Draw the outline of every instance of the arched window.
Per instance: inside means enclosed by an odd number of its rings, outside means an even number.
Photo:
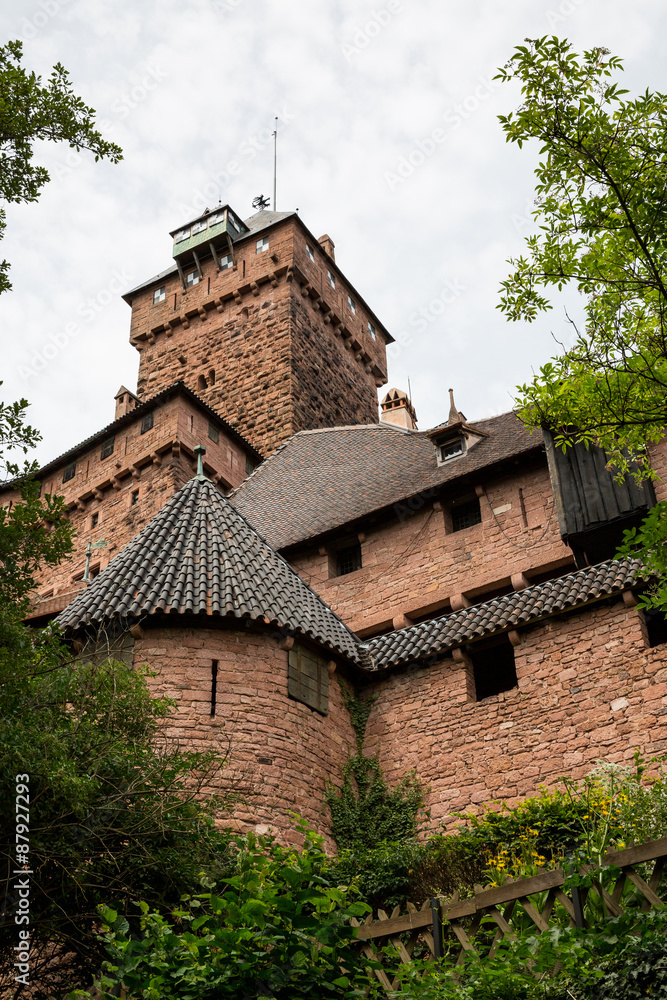
[[[211,386],[215,384],[215,368],[214,370],[213,368],[209,370],[208,377],[208,384]]]
[[[207,384],[206,377],[201,373],[198,378],[198,390],[201,391],[205,390],[207,388]]]

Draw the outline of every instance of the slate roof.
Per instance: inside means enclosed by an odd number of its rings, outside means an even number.
[[[475,422],[474,427],[487,435],[464,455],[438,467],[435,447],[426,432],[409,431],[388,423],[329,428],[299,432],[284,444],[249,476],[232,495],[233,504],[275,548],[282,549],[314,537],[425,491],[435,490],[498,463],[542,448],[542,432],[530,434],[514,413]]]
[[[565,611],[626,589],[638,582],[641,576],[640,563],[636,560],[611,560],[551,581],[544,582],[482,604],[370,640],[365,645],[367,656],[366,668],[376,671],[444,655],[450,650],[463,644]]]
[[[208,479],[195,477],[183,486],[160,511],[55,620],[68,631],[115,620],[129,621],[162,612],[171,615],[197,614],[263,621],[303,635],[356,663],[361,657],[359,641],[336,615],[246,521]]]

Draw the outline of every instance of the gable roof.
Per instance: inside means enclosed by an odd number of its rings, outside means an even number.
[[[186,483],[161,510],[55,620],[66,630],[118,620],[126,622],[158,613],[173,615],[204,615],[261,621],[303,635],[356,663],[361,658],[359,642],[339,618],[249,524],[209,480],[197,476]]]
[[[542,432],[530,433],[514,413],[475,422],[474,427],[486,436],[460,457],[442,465],[437,464],[436,449],[427,432],[410,431],[387,423],[328,428],[298,432],[256,469],[232,495],[233,505],[279,550],[312,538],[425,491],[433,491],[501,462],[542,449]]]
[[[220,425],[226,435],[232,439],[257,460],[261,461],[262,456],[251,443],[183,382],[179,380],[149,399],[143,401],[125,414],[40,468],[36,474],[36,479],[41,479],[66,462],[70,461],[81,453],[86,451],[95,443],[113,435],[171,397],[179,393],[197,405],[210,419]],[[0,489],[15,488],[13,481],[0,484]]]

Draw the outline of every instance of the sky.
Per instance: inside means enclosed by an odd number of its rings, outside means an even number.
[[[632,91],[667,90],[667,6],[654,0],[464,0],[282,0],[14,0],[0,12],[1,40],[23,39],[25,66],[46,77],[57,61],[66,66],[78,95],[95,110],[100,131],[123,148],[124,160],[116,166],[60,145],[39,143],[34,160],[49,169],[51,180],[36,203],[7,206],[7,228],[0,252],[11,264],[12,290],[0,296],[0,399],[29,399],[31,421],[44,435],[33,457],[45,463],[112,421],[115,394],[121,384],[135,389],[139,355],[128,343],[130,311],[120,294],[171,264],[170,231],[220,199],[248,218],[254,196],[271,193],[273,164],[272,131],[278,116],[278,211],[296,209],[315,236],[328,233],[335,242],[337,263],[397,340],[389,355],[389,385],[411,390],[421,430],[447,419],[449,386],[470,421],[511,410],[515,391],[568,340],[565,305],[576,314],[580,304],[573,292],[534,324],[509,323],[498,310],[499,287],[530,231],[537,149],[507,144],[497,117],[519,106],[518,87],[492,79],[524,38],[558,33],[580,50],[602,44],[624,60],[623,84]]]

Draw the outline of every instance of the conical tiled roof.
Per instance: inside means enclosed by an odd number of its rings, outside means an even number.
[[[157,613],[223,616],[261,620],[303,635],[357,663],[364,657],[360,643],[343,623],[239,513],[207,478],[194,478],[181,488],[145,527],[56,619],[63,628],[70,630],[117,619],[132,620]]]

